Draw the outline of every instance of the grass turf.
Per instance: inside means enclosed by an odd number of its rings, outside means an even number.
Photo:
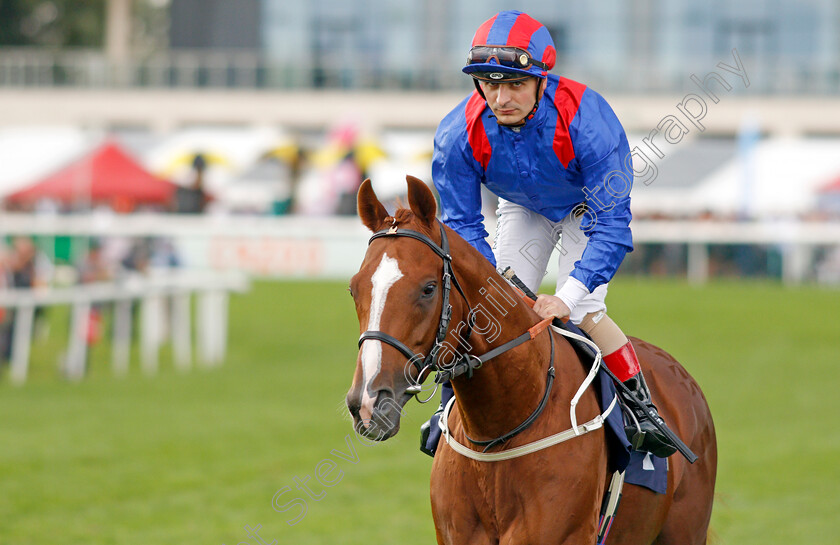
[[[409,404],[399,436],[371,447],[354,436],[342,402],[352,376],[358,326],[343,283],[263,283],[231,301],[229,355],[224,367],[181,374],[172,369],[170,350],[163,350],[160,374],[150,379],[139,372],[135,353],[130,374],[121,380],[111,377],[107,342],[94,348],[88,377],[78,385],[64,382],[55,370],[66,340],[66,310],[49,312],[50,335],[34,345],[29,383],[19,389],[0,382],[0,544],[260,544],[244,527],[254,528],[266,543],[426,544],[434,542],[428,496],[429,459],[417,451],[418,429],[434,407]],[[694,288],[680,282],[620,279],[611,286],[610,313],[626,332],[658,344],[676,356],[697,377],[709,400],[717,424],[720,460],[713,526],[720,543],[744,545],[772,543],[836,544],[840,499],[835,492],[840,479],[840,441],[835,363],[840,345],[840,291],[814,288],[788,289],[772,283],[729,282]],[[316,481],[318,472],[334,485],[326,488]],[[308,487],[315,499],[298,489]],[[295,525],[286,522],[304,514]]]

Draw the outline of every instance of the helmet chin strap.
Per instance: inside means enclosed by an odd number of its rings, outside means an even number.
[[[472,78],[476,90],[481,97],[486,100],[486,98],[480,86],[479,81],[477,78]]]
[[[541,89],[544,81],[540,81],[536,88],[535,104],[529,114],[525,116],[521,122],[514,124],[508,124],[500,122],[497,117],[496,120],[497,124],[501,126],[512,127],[522,127],[526,122],[534,117],[537,111],[541,97]],[[486,101],[486,97],[480,86],[479,79],[473,78],[474,85],[479,95]]]

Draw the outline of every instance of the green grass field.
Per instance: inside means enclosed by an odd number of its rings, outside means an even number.
[[[434,544],[428,496],[429,459],[417,451],[418,429],[434,407],[409,404],[399,436],[372,447],[354,437],[342,403],[353,373],[358,325],[343,283],[256,283],[250,293],[232,298],[228,360],[222,368],[175,373],[165,349],[159,376],[149,379],[137,371],[136,356],[128,378],[112,378],[106,344],[93,351],[89,376],[78,385],[64,382],[54,369],[64,345],[67,313],[55,310],[50,316],[50,336],[34,345],[30,382],[18,389],[0,380],[0,545],[113,544],[259,544],[244,528],[260,525],[259,536],[267,544]],[[721,544],[837,544],[840,533],[840,433],[836,367],[840,345],[840,291],[813,288],[787,289],[771,283],[719,283],[696,289],[679,282],[620,279],[611,286],[611,315],[631,334],[658,344],[676,356],[703,386],[717,423],[720,461],[713,526]],[[293,526],[286,522],[302,513],[295,505],[281,512],[272,507],[281,508],[302,494],[295,486],[308,486],[316,499],[306,498],[308,512]],[[335,485],[325,488],[316,481],[317,472]]]

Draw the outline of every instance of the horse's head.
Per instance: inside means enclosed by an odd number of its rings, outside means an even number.
[[[443,260],[428,243],[406,236],[382,236],[371,241],[360,269],[350,282],[350,289],[363,335],[352,385],[346,398],[357,432],[376,440],[383,440],[397,434],[402,408],[416,392],[420,380],[418,360],[422,360],[434,346],[441,318],[443,283]],[[436,206],[434,195],[421,180],[408,176],[408,209],[399,209],[391,217],[373,192],[369,179],[363,183],[358,193],[358,209],[361,220],[374,233],[386,230],[418,233],[437,246],[441,241],[440,228],[435,218]]]

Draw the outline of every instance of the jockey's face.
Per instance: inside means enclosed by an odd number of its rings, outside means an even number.
[[[485,96],[488,105],[496,117],[499,124],[506,125],[518,125],[524,123],[527,116],[532,112],[537,96],[537,86],[546,81],[540,78],[530,77],[522,81],[506,82],[491,82],[480,80],[479,84]]]

